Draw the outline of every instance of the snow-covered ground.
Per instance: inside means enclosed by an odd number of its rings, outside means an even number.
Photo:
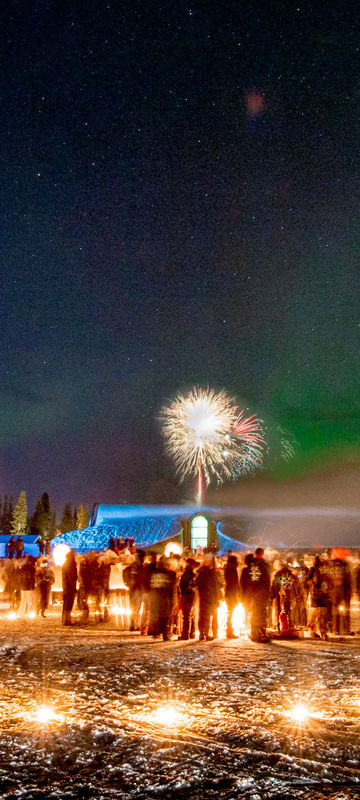
[[[9,621],[4,613],[0,620],[1,705],[0,768],[0,798],[23,798],[29,800],[72,798],[134,798],[174,800],[243,798],[247,800],[300,798],[304,800],[360,798],[360,636],[323,642],[312,640],[272,642],[269,646],[250,642],[247,638],[231,641],[165,643],[117,630],[113,619],[109,623],[62,629],[59,616],[53,612],[46,620]],[[305,704],[309,716],[299,725],[290,715],[298,702]],[[37,718],[39,706],[48,705],[55,716],[48,723]]]

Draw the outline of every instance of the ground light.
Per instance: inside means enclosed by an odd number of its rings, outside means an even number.
[[[45,705],[40,705],[35,714],[35,718],[39,723],[44,724],[55,721],[59,721],[60,717],[54,710],[54,709],[49,706]]]
[[[306,721],[310,714],[309,710],[303,703],[299,702],[290,710],[289,715],[298,725],[302,725]]]
[[[170,706],[159,706],[154,712],[151,716],[152,718],[152,722],[165,726],[170,727],[178,725],[183,720],[183,716],[174,706],[168,705]]]

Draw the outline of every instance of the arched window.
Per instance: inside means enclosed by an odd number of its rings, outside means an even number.
[[[199,546],[203,549],[208,546],[208,528],[209,524],[207,519],[203,515],[198,515],[192,519],[191,524],[191,548],[196,551]]]

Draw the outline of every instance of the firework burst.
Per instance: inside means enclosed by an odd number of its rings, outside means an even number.
[[[220,482],[250,470],[260,463],[263,446],[263,442],[260,424],[256,416],[245,417],[244,411],[239,412],[234,400],[223,390],[219,392],[209,389],[205,390],[195,386],[185,397],[179,393],[171,405],[162,409],[161,418],[167,452],[173,457],[178,475],[182,481],[187,475],[198,475],[198,499],[202,500],[202,483],[209,484],[212,478]]]

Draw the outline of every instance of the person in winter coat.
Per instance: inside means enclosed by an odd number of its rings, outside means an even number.
[[[218,576],[215,569],[214,557],[211,553],[205,554],[203,565],[200,568],[197,575],[197,586],[199,597],[199,640],[211,640],[217,637],[218,628],[217,619],[217,613],[220,597],[220,589]],[[212,627],[212,636],[209,634]]]
[[[232,625],[232,615],[235,608],[239,602],[239,588],[238,565],[237,558],[235,555],[229,554],[224,568],[225,590],[225,599],[227,607],[227,639],[237,638],[234,633]]]
[[[295,598],[295,584],[297,579],[285,560],[280,569],[275,573],[271,587],[270,599],[274,601],[275,613],[275,621],[279,632],[285,629],[281,627],[280,617],[282,612],[287,619],[286,630],[293,627],[293,609]]]
[[[145,627],[147,635],[152,635],[157,621],[157,610],[156,593],[151,590],[151,579],[152,573],[156,571],[158,567],[158,558],[156,552],[150,552],[150,563],[146,564],[144,570],[142,578],[145,590],[148,594],[148,621],[146,626],[144,620],[144,635],[145,633]]]
[[[355,569],[354,577],[355,585],[355,589],[358,601],[359,603],[360,601],[360,553],[358,553],[358,560]]]
[[[195,639],[195,612],[197,595],[196,594],[196,577],[195,568],[200,565],[192,558],[188,558],[186,562],[186,567],[180,579],[180,596],[182,615],[182,632],[179,638],[182,640]]]
[[[296,576],[297,580],[294,586],[294,603],[292,606],[292,622],[294,626],[301,627],[307,627],[307,610],[308,588],[308,570],[302,565],[295,561],[292,568],[292,572]]]
[[[45,551],[45,539],[44,539],[40,536],[38,536],[35,541],[36,544],[38,544],[39,550],[39,554],[40,556],[44,555]]]
[[[46,611],[49,605],[51,587],[55,580],[54,572],[50,567],[47,560],[40,559],[40,563],[37,566],[35,577],[35,581],[37,590],[37,611],[38,615],[44,618],[46,615]]]
[[[139,551],[136,556],[135,560],[123,570],[123,580],[129,591],[129,597],[131,613],[130,626],[130,631],[136,631],[140,630],[140,613],[142,593],[142,576],[144,561],[144,551]]]
[[[20,576],[21,568],[21,561],[14,559],[11,566],[12,566],[10,580],[10,590],[11,610],[16,612],[19,610],[21,602],[21,580]]]
[[[328,562],[322,561],[319,555],[315,555],[314,566],[310,569],[309,576],[310,597],[311,609],[309,619],[310,636],[313,638],[321,636],[325,641],[327,638],[327,624],[329,603],[331,606],[332,584],[331,575]]]
[[[19,615],[24,616],[35,613],[35,577],[36,567],[35,569],[36,559],[30,555],[26,555],[21,561],[20,573],[21,596],[21,600],[19,610]]]
[[[332,582],[332,593],[331,597],[332,605],[332,632],[338,634],[343,633],[346,635],[350,635],[350,605],[352,593],[351,573],[350,568],[345,558],[338,556],[336,547],[331,554],[330,571]]]
[[[163,554],[159,560],[156,570],[152,571],[150,578],[150,602],[153,612],[152,635],[155,637],[162,635],[164,641],[170,640],[171,636],[171,626],[174,603],[175,588],[176,580],[176,573],[168,567],[168,560]]]
[[[66,626],[71,625],[71,614],[74,602],[76,592],[77,576],[77,569],[76,565],[75,554],[73,550],[69,550],[66,556],[62,569],[63,606],[62,613],[62,623]]]
[[[23,540],[21,536],[18,536],[16,542],[15,541],[16,554],[16,558],[20,559],[23,556],[24,546]]]
[[[92,565],[92,590],[95,600],[95,608],[96,620],[100,622],[105,622],[109,619],[108,603],[110,592],[110,579],[111,567],[105,556],[96,558]]]
[[[269,639],[266,634],[266,630],[270,593],[270,567],[264,559],[264,550],[259,546],[255,552],[255,556],[250,563],[247,584],[245,594],[246,602],[249,602],[251,617],[251,633],[250,637],[252,641],[266,643]]]
[[[92,589],[91,559],[88,554],[80,554],[78,561],[78,595],[77,599],[78,607],[82,613],[81,621],[84,625],[88,622],[89,616],[89,608],[88,599]]]
[[[16,547],[15,537],[13,536],[12,536],[11,537],[7,543],[6,548],[6,557],[11,558],[15,557]]]
[[[254,557],[252,553],[247,553],[244,558],[244,566],[241,572],[239,584],[239,595],[240,601],[243,605],[246,617],[248,617],[250,613],[250,599],[248,591],[249,578],[250,574],[250,565]]]

